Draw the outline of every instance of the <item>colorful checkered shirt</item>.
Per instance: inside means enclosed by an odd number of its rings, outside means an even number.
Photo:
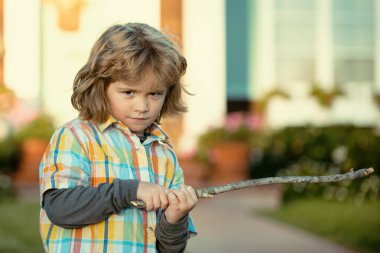
[[[137,136],[132,134],[124,124],[111,117],[104,123],[96,125],[90,121],[76,119],[67,123],[55,131],[40,164],[40,187],[41,199],[44,192],[50,189],[72,188],[79,185],[93,187],[103,183],[112,183],[115,178],[124,179],[137,179],[143,181],[156,183],[171,188],[178,188],[183,182],[183,174],[178,162],[166,135],[158,125],[154,124],[150,127],[150,133],[142,145]],[[45,212],[41,207],[40,218],[40,231],[44,247],[46,252],[145,252],[156,252],[156,239],[154,233],[159,216],[155,211],[147,211],[134,208],[123,209],[121,213],[112,215],[102,222],[79,228],[67,229],[54,225],[47,216]],[[189,226],[189,232],[196,232],[190,217]]]

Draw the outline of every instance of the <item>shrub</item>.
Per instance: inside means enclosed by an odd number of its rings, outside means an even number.
[[[380,179],[379,175],[371,175],[371,176],[351,181],[346,181],[334,183],[300,184],[289,184],[284,186],[283,199],[284,202],[288,202],[300,198],[309,198],[322,197],[327,200],[348,201],[352,201],[358,205],[362,204],[365,200],[375,200],[379,199]],[[335,165],[309,160],[303,160],[279,172],[278,176],[321,176],[341,173],[341,169]]]
[[[19,152],[20,152],[18,143],[13,135],[9,135],[11,136],[8,136],[0,142],[0,174],[4,173],[2,174],[8,173],[13,171],[17,168],[19,161]]]
[[[55,127],[53,121],[51,117],[45,114],[39,114],[38,117],[29,123],[17,132],[15,136],[16,139],[19,143],[28,138],[34,138],[49,141],[55,129]]]
[[[304,159],[312,160],[338,166],[343,172],[347,172],[352,168],[358,169],[368,167],[380,167],[380,145],[378,145],[380,138],[374,129],[370,127],[358,127],[347,125],[335,125],[337,126],[319,127],[289,127],[276,132],[267,137],[265,144],[262,150],[262,155],[251,165],[251,175],[255,178],[274,176],[281,170],[299,162]],[[380,175],[379,169],[375,172]]]
[[[324,175],[342,173],[346,173],[353,167],[355,170],[363,168],[374,167],[376,174],[366,178],[338,183],[321,184],[291,184],[284,187],[284,201],[289,201],[295,198],[302,197],[306,198],[319,196],[329,199],[334,199],[340,201],[351,200],[358,204],[362,203],[365,199],[379,199],[380,177],[380,173],[379,169],[380,165],[380,138],[376,131],[370,127],[357,127],[349,125],[335,125],[337,126],[319,127],[289,127],[273,133],[267,137],[265,144],[261,152],[261,156],[257,156],[257,159],[253,161],[251,168],[251,177],[256,178],[269,177],[279,175],[305,176],[316,175]]]

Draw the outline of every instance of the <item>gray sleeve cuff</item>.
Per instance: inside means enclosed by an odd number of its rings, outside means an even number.
[[[113,183],[114,183],[114,193],[115,197],[114,199],[115,203],[116,203],[120,201],[122,202],[117,204],[122,208],[129,206],[130,206],[130,202],[137,199],[137,190],[139,185],[139,181],[136,179],[120,180],[122,179],[115,179]]]
[[[162,230],[164,232],[171,235],[183,235],[187,233],[188,231],[188,218],[189,216],[187,215],[179,221],[178,222],[173,224],[168,222],[166,218],[164,213],[163,213],[160,219],[158,224],[159,226]]]
[[[156,244],[159,252],[174,252],[172,253],[184,252],[187,244],[188,236],[188,223],[189,215],[186,216],[177,223],[173,224],[169,223],[166,219],[165,215],[163,213],[157,225],[155,233],[157,239]]]

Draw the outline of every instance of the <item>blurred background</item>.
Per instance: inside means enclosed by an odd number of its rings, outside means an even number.
[[[162,124],[172,138],[188,184],[199,187],[253,178],[287,175],[322,175],[348,172],[352,168],[375,167],[375,175],[353,182],[333,184],[275,186],[258,191],[272,204],[263,211],[256,211],[261,205],[245,207],[251,211],[246,219],[267,219],[291,223],[361,252],[380,252],[380,204],[379,197],[380,181],[378,168],[380,160],[380,0],[107,0],[0,0],[0,241],[0,252],[42,252],[38,234],[38,164],[54,129],[77,115],[70,102],[74,77],[86,61],[93,43],[106,28],[116,23],[135,22],[148,23],[177,39],[189,64],[183,83],[193,95],[185,98],[190,111],[179,118],[165,118]],[[196,247],[207,248],[207,236],[203,235],[191,245],[188,252],[205,252]],[[204,201],[196,214],[200,220],[212,212]],[[224,252],[225,246],[221,241],[214,252]],[[327,217],[333,217],[333,224],[323,225]],[[237,252],[252,252],[238,248]],[[268,243],[266,252],[272,252]],[[322,209],[330,212],[313,212]],[[300,221],[294,217],[306,217]]]

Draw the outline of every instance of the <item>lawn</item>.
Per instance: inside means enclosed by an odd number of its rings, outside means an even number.
[[[24,252],[33,253],[41,253],[43,250],[38,228],[39,216],[39,203],[27,203],[15,201],[7,201],[5,202],[0,202],[0,253],[26,253]]]
[[[263,214],[274,218],[284,222],[292,224],[301,228],[315,233],[337,242],[351,247],[362,252],[380,252],[380,201],[370,201],[366,202],[360,206],[357,206],[352,203],[344,202],[329,201],[321,199],[305,199],[293,201],[284,205],[279,210],[260,212]]]

